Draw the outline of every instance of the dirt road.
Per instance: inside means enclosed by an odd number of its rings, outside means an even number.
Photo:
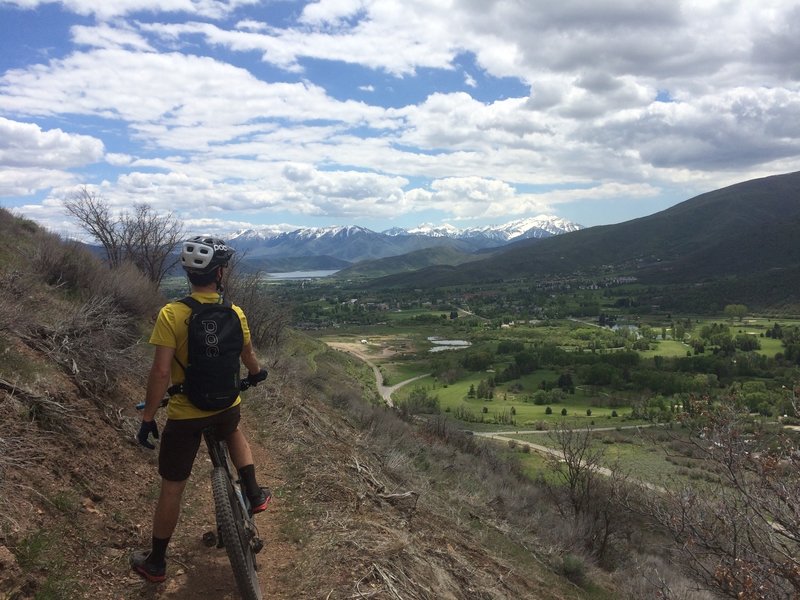
[[[420,375],[398,383],[392,386],[386,386],[383,381],[383,377],[378,366],[371,360],[366,351],[361,344],[356,343],[334,342],[326,342],[332,348],[355,356],[372,368],[375,376],[377,389],[381,396],[388,406],[393,407],[394,403],[391,397],[394,392],[400,388],[416,380],[429,376],[429,374]]]

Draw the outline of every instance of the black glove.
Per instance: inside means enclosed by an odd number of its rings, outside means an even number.
[[[247,378],[252,386],[256,385],[260,382],[265,380],[267,378],[268,374],[266,369],[261,369],[258,373],[254,374],[250,374]]]
[[[150,449],[155,449],[155,445],[148,440],[149,434],[151,434],[155,440],[159,438],[158,426],[155,420],[149,421],[142,420],[139,431],[136,437],[139,443],[143,446]]]

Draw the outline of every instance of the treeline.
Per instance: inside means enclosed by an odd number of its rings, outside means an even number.
[[[609,352],[570,352],[552,343],[528,343],[517,340],[504,340],[494,344],[484,344],[455,355],[439,356],[433,360],[433,374],[444,383],[453,383],[471,372],[490,373],[474,391],[474,397],[492,399],[496,385],[509,383],[509,390],[518,393],[524,391],[518,380],[540,370],[555,371],[556,375],[550,380],[544,380],[528,394],[530,401],[551,399],[553,389],[562,394],[574,393],[576,386],[585,386],[595,397],[595,403],[615,407],[626,403],[620,398],[643,397],[656,399],[641,408],[640,414],[651,416],[658,414],[669,420],[678,400],[662,400],[683,395],[714,395],[733,391],[743,408],[766,415],[793,414],[791,399],[783,390],[790,387],[797,374],[800,333],[797,327],[774,326],[769,332],[770,337],[779,336],[785,349],[772,358],[754,351],[759,338],[752,335],[731,336],[727,326],[713,324],[702,328],[699,339],[703,353],[674,357],[656,356],[648,359],[632,349]]]

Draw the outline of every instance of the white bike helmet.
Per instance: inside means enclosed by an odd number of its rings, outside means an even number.
[[[209,273],[219,267],[227,267],[230,260],[236,250],[227,245],[224,240],[207,236],[198,236],[183,242],[180,261],[183,268],[189,272],[202,274]]]

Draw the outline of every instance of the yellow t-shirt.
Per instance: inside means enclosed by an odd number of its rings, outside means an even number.
[[[192,310],[185,304],[176,301],[166,304],[160,311],[150,339],[150,344],[174,348],[177,361],[173,359],[171,367],[171,378],[172,384],[182,383],[185,379],[185,374],[181,364],[186,366],[188,362],[188,319]],[[205,417],[222,411],[204,411],[194,406],[185,394],[176,394],[170,398],[167,415],[169,419],[188,419]],[[250,333],[246,318],[242,310],[237,305],[231,306],[239,316],[243,332],[245,345],[250,342]],[[192,293],[191,296],[202,303],[219,303],[219,293],[213,293]],[[239,404],[241,400],[238,396],[232,407]]]

